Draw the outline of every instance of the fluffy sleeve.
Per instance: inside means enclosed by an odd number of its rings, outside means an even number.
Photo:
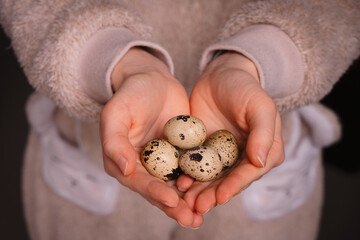
[[[172,64],[168,54],[159,46],[148,41],[151,37],[151,29],[143,23],[141,19],[133,13],[128,11],[122,3],[108,3],[109,1],[86,0],[82,1],[65,1],[61,0],[49,1],[19,0],[2,0],[0,4],[0,22],[12,42],[12,46],[23,69],[31,85],[37,90],[55,101],[57,105],[73,116],[85,120],[98,120],[103,104],[111,95],[109,76],[115,61],[120,59],[130,47],[141,46],[148,49],[167,63],[171,69]]]
[[[280,111],[287,111],[319,100],[327,94],[351,64],[360,54],[360,2],[356,0],[346,0],[342,1],[336,0],[323,1],[319,0],[307,0],[303,1],[293,0],[278,1],[274,0],[266,1],[252,1],[243,5],[230,17],[220,33],[219,42],[209,47],[205,52],[200,65],[204,66],[213,57],[217,50],[230,50],[237,51],[247,56],[255,62],[260,74],[262,84],[273,98]]]

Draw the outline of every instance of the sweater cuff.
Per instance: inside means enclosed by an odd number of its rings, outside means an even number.
[[[200,63],[200,70],[203,71],[209,62],[216,56],[219,51],[235,51],[249,58],[256,65],[260,78],[261,85],[272,98],[280,98],[288,96],[298,91],[304,81],[304,68],[300,52],[288,35],[277,27],[270,25],[260,24],[248,27],[242,30],[235,35],[221,42],[209,46],[203,53]]]
[[[92,98],[100,103],[105,103],[112,97],[113,93],[111,85],[111,75],[115,66],[128,51],[133,47],[141,47],[161,60],[169,67],[171,73],[173,74],[174,70],[174,66],[169,53],[160,46],[154,43],[140,39],[141,38],[125,28],[114,28],[110,27],[99,31],[91,37],[82,49],[80,61],[80,82],[86,93]]]

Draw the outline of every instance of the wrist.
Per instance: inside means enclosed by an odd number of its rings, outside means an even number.
[[[249,74],[260,83],[260,79],[256,66],[250,59],[239,53],[231,51],[226,51],[226,52],[220,55],[213,60],[206,69],[206,71],[212,72],[216,70],[225,69],[234,69],[241,70],[248,73]]]
[[[165,63],[142,48],[134,47],[129,50],[124,56],[116,65],[111,75],[111,81],[113,90],[116,91],[119,89],[123,81],[132,75],[149,73],[153,72],[157,72],[165,75],[172,76],[169,69]]]

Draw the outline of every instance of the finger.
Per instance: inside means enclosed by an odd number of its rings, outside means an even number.
[[[104,154],[111,159],[117,164],[124,176],[131,174],[135,169],[136,161],[138,157],[138,154],[130,142],[128,137],[129,127],[131,124],[129,117],[123,116],[127,113],[118,107],[113,110],[114,106],[109,102],[107,106],[103,110],[101,114],[100,129],[100,135]]]
[[[188,191],[188,190],[192,185],[194,181],[194,179],[189,176],[183,174],[181,175],[180,175],[176,182],[176,185],[178,189],[180,192],[184,192]]]
[[[245,189],[252,183],[260,178],[274,167],[280,164],[284,161],[284,153],[283,144],[281,140],[276,139],[273,144],[269,152],[268,157],[268,164],[263,168],[259,168],[253,165],[248,158],[244,158],[239,164],[238,166],[233,169],[229,173],[223,180],[216,190],[216,198],[218,204],[223,204],[227,202],[234,196],[238,194]],[[277,134],[281,134],[281,130],[277,130]]]
[[[115,163],[113,163],[111,159],[107,158],[104,162],[105,167],[108,168],[107,172],[113,176],[118,176],[119,182],[128,187],[132,190],[137,192],[150,202],[153,205],[157,207],[161,210],[168,216],[174,219],[179,222],[182,226],[187,227],[194,226],[196,227],[201,225],[202,221],[188,206],[183,199],[179,199],[175,191],[165,183],[160,180],[154,178],[150,176],[146,176],[146,173],[137,172],[128,177],[123,176]],[[136,185],[129,183],[132,181],[136,181]],[[149,180],[150,178],[150,182],[146,183]]]
[[[112,175],[117,176],[120,183],[134,191],[137,192],[146,199],[153,205],[157,207],[163,211],[168,216],[178,221],[182,225],[186,227],[190,227],[193,223],[195,218],[197,219],[194,226],[199,225],[202,221],[197,218],[193,212],[187,205],[184,200],[179,198],[174,189],[173,189],[164,182],[151,176],[147,174],[147,172],[138,171],[128,177],[124,177],[120,172],[116,164],[112,162],[113,161],[106,157],[105,166],[109,165],[111,169]]]
[[[119,167],[109,158],[105,156],[104,159],[104,167],[106,172],[111,176],[115,177],[121,184],[138,193],[146,199],[152,202],[157,202],[169,207],[176,207],[179,202],[179,196],[175,190],[169,186],[163,181],[150,175],[144,168],[140,163],[137,163],[137,169],[134,173],[130,175],[125,177],[120,171]]]
[[[247,116],[249,128],[249,134],[246,146],[246,152],[248,156],[251,163],[258,167],[265,167],[268,155],[274,140],[277,111],[276,107],[270,99],[266,101],[261,101],[261,103],[256,106],[249,106],[249,110]]]
[[[282,135],[281,118],[279,113],[277,113],[276,121],[275,134],[274,138],[274,142],[271,149],[269,153],[271,156],[273,151],[274,152],[274,155],[278,156],[273,159],[275,160],[272,164],[273,167],[276,167],[280,165],[285,159],[284,143],[283,142]]]
[[[176,180],[172,180],[170,181],[166,181],[166,184],[178,194],[179,198],[183,198],[184,194],[184,192],[179,191],[176,185]]]
[[[179,197],[175,190],[170,187],[163,181],[150,175],[143,167],[139,162],[136,171],[132,174],[125,177],[121,175],[118,179],[120,183],[128,187],[132,190],[138,193],[148,200],[153,202],[157,202],[169,207],[176,207],[179,203]]]
[[[185,202],[187,203],[190,208],[194,210],[196,200],[201,191],[205,189],[211,182],[194,182],[190,189],[185,193],[184,198]]]
[[[255,166],[247,159],[243,159],[241,163],[228,174],[223,180],[216,190],[216,199],[218,204],[224,204],[230,200],[234,196],[241,192],[244,189],[251,183],[256,180],[260,178],[268,170],[265,168],[259,168]]]
[[[158,207],[161,210],[169,217],[175,219],[181,226],[186,227],[191,227],[193,224],[196,217],[196,221],[195,224],[199,224],[199,220],[195,213],[190,209],[183,199],[181,199],[177,207],[168,207],[164,205],[158,205],[157,203],[153,204]]]
[[[204,220],[203,216],[202,215],[195,212],[194,215],[193,224],[192,222],[191,228],[193,229],[197,229],[203,224]]]
[[[104,169],[107,174],[117,179],[118,177],[122,175],[122,173],[119,167],[108,157],[103,153],[103,157]]]
[[[262,168],[259,168],[253,165],[247,157],[244,157],[237,167],[234,168],[224,179],[218,187],[216,191],[216,198],[218,204],[223,204],[229,201],[232,197],[236,195],[251,185],[251,183],[259,179],[271,169],[279,165],[283,162],[285,157],[284,153],[284,149],[281,131],[281,119],[279,113],[276,114],[274,140],[268,154],[266,167]]]
[[[165,205],[172,208],[178,206],[179,202],[179,198],[177,193],[164,182],[156,181],[151,181],[147,186],[147,194],[153,199],[155,199]]]
[[[217,203],[216,194],[216,190],[219,184],[219,181],[217,181],[211,184],[200,193],[197,198],[195,203],[195,207],[194,207],[197,212],[201,214],[204,214],[208,212],[214,207],[215,207]]]

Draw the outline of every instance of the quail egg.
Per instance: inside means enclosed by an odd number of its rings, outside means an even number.
[[[213,149],[217,151],[217,152],[220,156],[223,167],[228,168],[226,167],[231,167],[237,160],[239,156],[239,148],[236,139],[232,133],[226,130],[219,130],[215,132],[205,141],[204,145],[212,148]]]
[[[199,181],[209,181],[215,179],[219,174],[222,171],[223,167],[222,163],[221,163],[219,154],[213,149],[209,147],[204,146],[200,146],[195,148],[187,150],[179,159],[179,165],[183,172],[188,175]]]
[[[189,115],[180,115],[170,119],[164,126],[164,134],[167,140],[173,145],[183,149],[190,149],[201,145],[205,141],[206,137],[206,128],[203,122],[199,119],[193,116]]]
[[[176,179],[180,175],[181,171],[178,164],[178,160],[180,156],[179,151],[167,141],[163,139],[153,139],[145,145],[141,154],[141,162],[148,172],[152,175],[158,178],[165,180],[171,180]]]

